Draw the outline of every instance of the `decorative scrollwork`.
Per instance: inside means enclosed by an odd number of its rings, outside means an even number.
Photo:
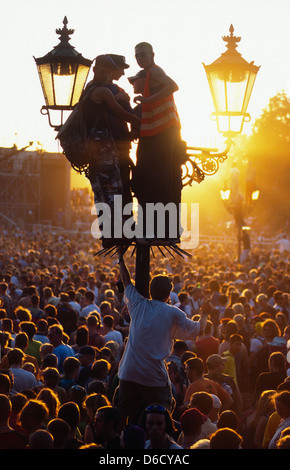
[[[211,176],[217,173],[221,164],[227,159],[227,155],[233,142],[231,138],[228,138],[226,142],[226,149],[222,152],[218,152],[218,149],[209,148],[187,147],[186,158],[182,165],[182,181],[183,187],[189,185],[191,186],[193,182],[201,183],[204,180],[205,176]]]

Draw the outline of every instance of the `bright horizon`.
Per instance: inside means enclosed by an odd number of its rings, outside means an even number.
[[[40,58],[60,42],[55,30],[62,27],[64,15],[68,17],[68,27],[75,30],[70,42],[85,57],[91,59],[102,53],[115,53],[124,55],[130,67],[119,83],[133,98],[132,88],[126,78],[139,70],[134,57],[134,45],[141,41],[152,43],[155,53],[155,60],[180,86],[175,98],[182,124],[182,136],[190,146],[222,146],[223,141],[210,117],[213,106],[205,73],[202,63],[209,64],[225,51],[225,43],[221,37],[229,34],[230,24],[234,25],[234,35],[242,37],[237,49],[246,60],[260,67],[248,109],[252,117],[251,122],[245,124],[243,132],[249,134],[253,123],[274,95],[281,90],[290,91],[290,38],[288,34],[290,7],[288,0],[246,0],[242,2],[234,0],[182,0],[178,2],[171,0],[148,0],[144,2],[136,0],[87,0],[81,5],[75,0],[52,1],[44,3],[39,0],[12,0],[3,6],[0,32],[2,39],[1,62],[2,66],[1,83],[1,107],[0,146],[10,147],[15,143],[19,148],[31,141],[39,142],[44,149],[51,152],[62,151],[55,140],[55,131],[49,127],[47,117],[40,114],[44,100],[33,56]]]

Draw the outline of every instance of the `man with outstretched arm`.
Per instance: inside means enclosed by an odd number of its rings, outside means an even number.
[[[169,278],[163,275],[158,275],[153,278],[150,284],[150,293],[151,299],[147,299],[141,296],[131,281],[130,274],[124,260],[122,247],[118,250],[120,275],[125,288],[124,299],[129,311],[131,320],[128,339],[124,353],[119,366],[119,384],[114,397],[114,403],[121,411],[124,422],[136,423],[145,407],[153,403],[161,405],[171,411],[172,403],[172,392],[165,362],[172,349],[174,339],[188,340],[193,339],[203,331],[212,308],[209,302],[203,305],[199,321],[194,321],[188,318],[183,311],[167,303],[172,289],[172,284]]]

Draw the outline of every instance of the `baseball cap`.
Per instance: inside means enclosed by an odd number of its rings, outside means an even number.
[[[112,58],[111,58],[109,54],[103,54],[105,55],[100,55],[95,58],[95,66],[97,67],[101,67],[112,71],[119,70],[119,68]]]
[[[141,70],[134,76],[128,77],[128,82],[129,80],[130,84],[133,84],[135,80],[139,78],[143,78],[145,79],[147,75],[146,71],[145,70]]]
[[[95,355],[95,349],[92,347],[87,345],[85,346],[81,346],[78,353],[74,356],[78,358],[83,356],[86,355]]]
[[[118,67],[118,68],[122,69],[126,69],[130,67],[126,62],[126,60],[124,56],[115,54],[108,54],[112,59]]]
[[[217,354],[213,354],[208,357],[206,361],[206,364],[208,368],[213,368],[221,364],[224,364],[226,361],[226,359]]]
[[[183,413],[180,419],[181,429],[187,433],[196,433],[200,430],[201,425],[207,421],[207,417],[197,409],[195,408],[190,408]]]

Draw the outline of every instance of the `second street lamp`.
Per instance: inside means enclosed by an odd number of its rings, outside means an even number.
[[[196,178],[195,165],[206,175],[213,175],[218,171],[220,163],[224,162],[233,142],[232,138],[241,133],[243,129],[243,124],[250,120],[250,115],[247,110],[256,77],[260,67],[255,66],[253,62],[247,62],[237,50],[237,44],[242,39],[233,35],[234,29],[231,24],[229,36],[224,36],[223,39],[227,44],[227,50],[216,60],[208,65],[203,64],[206,74],[215,110],[212,115],[216,121],[217,129],[226,139],[226,147],[224,151],[220,151],[216,149],[192,147],[187,146],[188,160],[185,165],[183,179],[183,186],[190,185]]]

